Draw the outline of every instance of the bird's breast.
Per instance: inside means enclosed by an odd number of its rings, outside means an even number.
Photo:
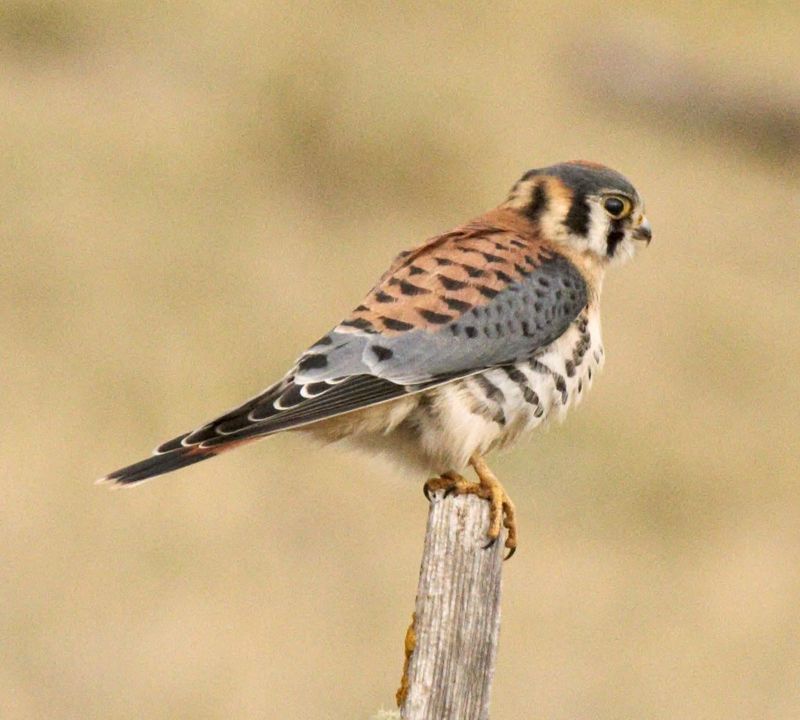
[[[563,335],[529,360],[487,370],[431,390],[416,412],[423,442],[430,454],[437,459],[436,466],[461,467],[473,452],[487,452],[494,448],[506,446],[552,417],[562,419],[570,406],[579,402],[588,390],[604,359],[598,311],[589,309],[580,315]]]

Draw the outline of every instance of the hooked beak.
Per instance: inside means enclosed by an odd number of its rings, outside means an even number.
[[[642,221],[636,229],[635,229],[633,234],[635,239],[643,241],[648,245],[649,245],[652,239],[652,228],[647,218],[643,217]]]

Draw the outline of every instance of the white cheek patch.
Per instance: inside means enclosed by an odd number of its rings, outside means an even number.
[[[639,243],[638,243],[630,237],[630,231],[627,231],[624,238],[617,246],[614,254],[610,259],[610,265],[621,265],[634,257],[638,249]]]
[[[550,193],[548,211],[541,216],[540,221],[544,236],[550,239],[563,241],[568,239],[570,235],[562,220],[568,215],[570,203],[568,198]]]
[[[611,227],[611,220],[606,212],[597,201],[590,200],[590,216],[587,241],[588,249],[600,256],[605,257],[607,253],[607,237]]]

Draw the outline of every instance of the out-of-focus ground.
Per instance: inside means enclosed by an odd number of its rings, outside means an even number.
[[[125,492],[93,487],[93,478],[147,454],[155,444],[235,404],[279,377],[296,355],[355,305],[396,252],[496,204],[525,169],[575,157],[600,160],[628,174],[646,199],[655,238],[648,251],[608,276],[603,300],[607,366],[584,406],[567,421],[493,461],[520,509],[521,549],[505,569],[502,641],[493,694],[493,716],[504,720],[797,718],[800,714],[800,489],[798,485],[800,168],[800,6],[795,3],[639,3],[636,11],[608,3],[306,3],[5,0],[0,7],[0,357],[2,403],[0,472],[0,716],[5,720],[40,718],[363,718],[390,706],[401,668],[403,635],[412,609],[426,514],[419,478],[402,478],[365,459],[284,435]]]

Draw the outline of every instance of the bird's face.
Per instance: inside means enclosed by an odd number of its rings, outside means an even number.
[[[591,255],[604,264],[623,262],[632,257],[640,246],[651,241],[651,227],[644,213],[644,204],[635,189],[622,175],[602,165],[580,161],[560,164],[528,172],[512,189],[507,204],[536,223],[545,238]]]

